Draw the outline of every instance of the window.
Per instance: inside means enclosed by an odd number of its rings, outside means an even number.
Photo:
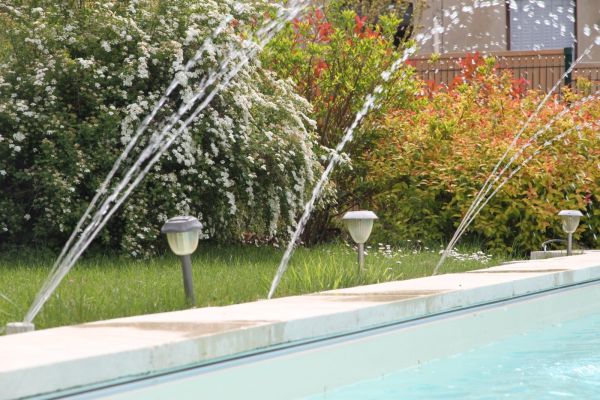
[[[508,14],[509,14],[510,50],[531,50],[554,49],[569,47],[574,47],[575,43],[575,0],[510,0]]]

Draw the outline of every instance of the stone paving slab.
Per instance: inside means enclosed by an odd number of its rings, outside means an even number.
[[[600,279],[600,252],[590,252],[579,256],[520,262],[464,273],[451,274],[329,291],[314,294],[273,299],[222,307],[213,307],[130,317],[0,337],[0,399],[16,398],[154,373],[202,363],[281,344],[310,340],[506,299],[577,283]]]

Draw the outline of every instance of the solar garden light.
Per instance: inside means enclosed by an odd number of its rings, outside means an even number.
[[[567,244],[567,256],[572,256],[572,235],[576,230],[579,224],[580,218],[584,215],[578,210],[563,210],[558,213],[562,220],[562,226],[563,230],[567,233],[568,237]]]
[[[352,238],[358,245],[358,256],[359,272],[364,270],[364,244],[368,239],[371,233],[374,220],[378,218],[372,211],[349,211],[344,215],[342,219],[346,224]]]
[[[171,250],[177,255],[181,256],[184,288],[187,302],[192,305],[196,304],[194,295],[190,255],[195,251],[198,245],[199,235],[203,226],[195,217],[189,216],[177,216],[166,221],[161,230],[161,233],[165,233]]]

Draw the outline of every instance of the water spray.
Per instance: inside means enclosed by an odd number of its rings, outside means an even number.
[[[242,49],[232,53],[219,65],[219,69],[210,71],[208,75],[200,84],[200,88],[192,98],[181,105],[176,113],[172,114],[167,125],[157,134],[152,135],[148,144],[110,196],[98,208],[91,221],[80,234],[81,228],[99,197],[106,192],[106,187],[102,186],[75,229],[56,262],[49,276],[26,315],[24,322],[31,323],[43,305],[91,242],[110,218],[174,141],[185,131],[187,127],[210,102],[218,92],[228,85],[237,74],[272,38],[279,31],[311,3],[307,0],[297,0],[287,4],[288,8],[281,7],[278,11],[276,19],[267,23],[257,31],[258,43],[246,40]],[[200,104],[177,130],[170,132],[173,127],[187,112],[192,110],[196,101],[204,98]],[[117,160],[105,182],[107,186],[127,154],[128,150]],[[142,133],[156,113],[154,112],[144,119],[145,123],[136,132]],[[165,103],[158,102],[156,111]],[[206,91],[211,85],[215,85],[207,94]],[[150,159],[143,168],[144,161]],[[196,62],[200,59],[197,53]],[[73,243],[78,234],[78,240]]]
[[[27,314],[24,323],[15,323],[14,329],[30,329],[24,325],[33,327],[32,321],[51,294],[109,219],[129,196],[160,157],[183,132],[186,128],[208,104],[220,90],[224,88],[237,73],[283,26],[310,5],[310,0],[296,0],[279,9],[276,17],[257,31],[258,45],[233,53],[219,66],[219,70],[212,70],[201,83],[192,101],[185,102],[168,120],[173,122],[173,126],[151,136],[150,142],[142,152],[141,158],[128,171],[124,179],[119,183],[114,191],[98,209],[89,225],[82,231],[83,224],[90,216],[92,210],[100,198],[105,194],[112,179],[131,149],[127,150],[121,155],[82,217],[54,265],[49,277],[43,286]],[[312,192],[312,196],[305,207],[305,211],[298,223],[296,231],[285,253],[269,293],[269,299],[274,292],[286,268],[294,246],[304,226],[308,220],[316,199],[324,187],[346,143],[352,139],[353,131],[364,117],[375,104],[375,96],[383,90],[379,85],[372,94],[368,97],[343,139],[332,154],[329,164]],[[150,114],[146,117],[134,136],[137,141],[171,93],[179,83],[175,80]],[[171,132],[172,127],[202,98],[201,103],[177,130]],[[412,47],[392,65],[390,70],[395,71],[416,50]],[[431,35],[417,35],[417,42],[424,43],[432,37]],[[186,70],[201,58],[201,51],[186,66]],[[458,24],[459,20],[452,19],[446,31],[451,27]],[[382,77],[387,81],[391,75],[387,70]],[[226,21],[216,29],[223,29],[228,25]],[[208,93],[204,92],[212,85],[216,86]],[[486,3],[474,7],[483,9]],[[80,238],[73,244],[78,234]],[[143,168],[143,163],[149,159]]]
[[[561,77],[538,105],[533,113],[531,114],[512,141],[501,158],[497,163],[492,172],[488,177],[479,191],[449,243],[443,253],[434,270],[433,275],[436,275],[446,259],[466,230],[475,216],[480,212],[481,208],[478,207],[482,201],[507,168],[511,165],[515,158],[514,156],[508,163],[506,167],[497,175],[497,172],[509,153],[516,145],[518,140],[552,95],[558,88],[563,80],[572,72],[577,64],[586,56],[590,53],[596,43],[592,43]]]
[[[296,243],[301,235],[313,209],[317,198],[323,189],[325,184],[328,180],[331,173],[340,157],[340,153],[344,148],[346,143],[352,140],[353,136],[353,132],[362,119],[375,105],[375,96],[381,92],[382,87],[378,86],[373,93],[366,98],[363,108],[358,112],[352,125],[346,131],[346,133],[332,154],[328,166],[313,189],[312,196],[305,206],[305,210],[303,214],[296,224],[296,228],[282,258],[268,294],[269,299],[272,297],[281,279],[287,268]],[[391,76],[399,67],[403,63],[416,51],[416,46],[425,44],[435,36],[431,34],[420,34],[416,36],[416,41],[415,45],[405,50],[402,56],[398,58],[390,68],[381,75],[384,81],[388,81]],[[551,93],[559,87],[565,77],[569,75],[576,65],[591,49],[594,45],[594,42],[578,59],[559,80],[552,90],[538,106],[535,112],[523,127],[517,136],[520,136],[527,126],[549,98]],[[485,2],[472,7],[475,8],[485,8],[492,5],[492,2],[486,3]],[[460,24],[458,19],[452,19],[448,27]],[[449,28],[443,28],[435,27],[434,31],[448,32]],[[446,251],[438,265],[437,270],[447,256]],[[517,143],[518,137],[513,140],[513,143]],[[502,159],[496,168],[494,172],[498,169]],[[483,192],[485,188],[480,191]]]

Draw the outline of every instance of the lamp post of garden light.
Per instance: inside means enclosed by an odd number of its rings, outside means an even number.
[[[572,235],[576,230],[579,224],[580,218],[584,215],[578,210],[563,210],[558,213],[562,220],[562,226],[563,230],[567,233],[568,237],[567,242],[567,256],[572,256]]]
[[[184,288],[187,302],[193,306],[196,304],[193,286],[191,263],[191,254],[196,250],[199,239],[199,234],[202,228],[202,224],[195,218],[190,216],[177,216],[166,221],[161,230],[167,236],[167,240],[171,249],[176,255],[181,256]]]
[[[378,218],[372,211],[349,211],[344,215],[342,219],[346,224],[352,238],[358,245],[358,260],[359,272],[364,271],[364,244],[368,239],[372,230],[374,220]]]

